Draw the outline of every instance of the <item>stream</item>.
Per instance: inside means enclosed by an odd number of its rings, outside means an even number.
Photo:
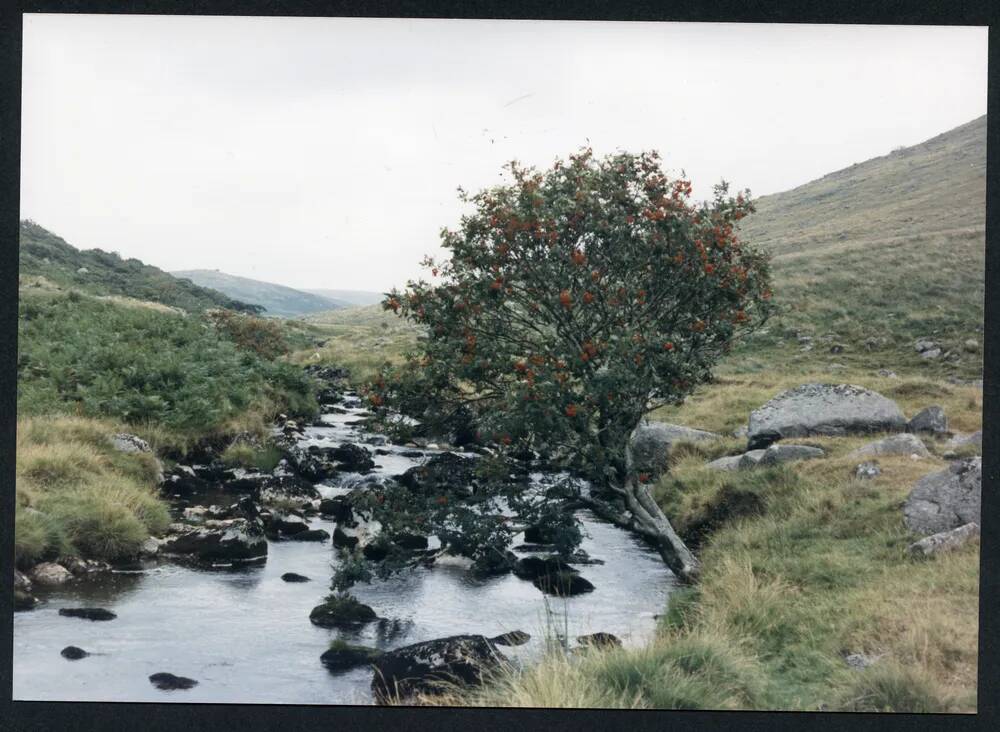
[[[538,658],[554,633],[574,637],[600,631],[616,634],[627,647],[647,643],[676,581],[657,553],[627,533],[582,510],[577,513],[585,536],[580,548],[603,563],[576,567],[597,589],[568,599],[543,595],[531,582],[509,575],[475,580],[462,566],[441,562],[352,588],[352,593],[386,619],[352,632],[317,627],[308,621],[310,611],[328,592],[336,557],[330,542],[269,541],[267,563],[235,569],[204,569],[163,561],[145,562],[142,570],[106,572],[78,578],[54,589],[38,588],[35,593],[42,602],[35,610],[15,613],[13,627],[13,698],[17,700],[334,704],[371,704],[371,669],[364,668],[332,675],[318,659],[333,638],[388,649],[457,634],[495,635],[516,629],[528,632],[532,639],[523,646],[499,648],[503,654],[526,663]],[[374,449],[380,438],[350,425],[364,413],[356,406],[322,416],[323,426],[306,427],[303,443],[329,446],[351,441]],[[411,448],[381,443],[374,474],[397,475],[425,460],[403,456]],[[59,616],[60,607],[103,606],[119,616],[108,623]],[[198,680],[198,685],[188,690],[160,691],[149,682],[149,675],[163,671]],[[316,486],[324,498],[345,493],[360,476],[344,473]],[[94,655],[75,661],[63,659],[59,651],[72,644]],[[332,533],[336,522],[315,516],[308,524]],[[288,571],[311,577],[311,582],[289,583],[280,579]],[[429,457],[439,451],[430,447],[420,450]]]

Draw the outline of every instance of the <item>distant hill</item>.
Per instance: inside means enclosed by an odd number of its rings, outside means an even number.
[[[19,275],[23,278],[42,278],[60,287],[76,289],[99,296],[116,296],[141,301],[157,303],[191,312],[220,307],[243,311],[254,311],[252,306],[220,292],[177,279],[164,271],[133,258],[123,259],[117,254],[97,249],[79,250],[58,236],[29,220],[21,221],[19,236]]]
[[[370,291],[339,289],[308,289],[307,292],[335,300],[347,303],[351,306],[363,306],[376,304],[381,302],[385,297],[384,293]]]
[[[231,297],[262,306],[266,315],[292,318],[321,311],[332,310],[349,306],[348,302],[272,283],[232,275],[216,270],[201,270],[172,271],[175,277],[189,280],[198,285],[215,289]]]
[[[741,224],[741,237],[772,253],[775,298],[785,311],[771,329],[770,338],[755,338],[748,355],[784,337],[783,364],[882,364],[887,368],[917,368],[969,377],[982,372],[981,353],[963,346],[966,340],[982,340],[985,288],[986,116],[982,117],[923,142],[837,171],[791,190],[757,199],[757,211]],[[937,362],[920,359],[913,349],[913,340],[931,336],[951,352]],[[810,351],[796,343],[796,335],[818,336]],[[774,360],[770,357],[758,359],[763,364]]]

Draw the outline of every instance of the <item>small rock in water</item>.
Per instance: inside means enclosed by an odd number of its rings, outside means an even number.
[[[594,585],[576,573],[566,572],[559,572],[552,574],[546,574],[535,578],[532,583],[544,593],[562,597],[573,596],[595,590]]]
[[[300,532],[288,537],[290,540],[297,541],[313,541],[320,542],[328,540],[330,538],[330,534],[326,531],[322,529],[312,529]]]
[[[19,589],[14,589],[14,611],[23,611],[32,610],[38,604],[38,600],[29,593]]]
[[[95,621],[107,621],[115,619],[117,616],[114,612],[101,608],[61,608],[58,612],[59,616],[74,617]]]
[[[307,577],[293,572],[289,572],[282,575],[281,579],[286,582],[296,583],[307,582],[312,581]]]
[[[528,642],[531,636],[526,632],[519,630],[514,630],[489,639],[496,645],[505,646],[519,646]]]
[[[177,676],[173,674],[164,672],[160,672],[149,676],[149,680],[156,688],[167,691],[172,690],[189,689],[198,684],[198,681],[189,678]]]
[[[604,632],[597,632],[592,634],[579,636],[577,638],[577,642],[585,646],[589,646],[601,648],[608,648],[621,647],[622,643],[620,639],[612,634]]]
[[[70,571],[58,564],[50,562],[44,562],[35,566],[30,573],[31,580],[39,585],[54,586],[60,585],[68,581],[73,577]]]
[[[381,656],[381,652],[374,648],[352,645],[341,642],[336,642],[328,650],[321,655],[320,660],[327,669],[332,672],[343,672],[361,666],[368,665]]]
[[[74,646],[66,646],[60,653],[60,655],[69,660],[78,660],[86,657],[90,655],[89,653],[78,647]]]

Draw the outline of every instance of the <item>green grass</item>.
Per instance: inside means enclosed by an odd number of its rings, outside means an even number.
[[[305,348],[292,354],[290,360],[295,363],[304,364],[316,363],[337,365],[347,369],[353,382],[360,383],[375,375],[381,366],[387,362],[396,365],[401,364],[405,353],[416,346],[420,332],[419,328],[391,313],[385,312],[379,304],[334,310],[307,316],[305,322],[319,331],[324,342],[320,346]]]
[[[201,316],[166,313],[147,308],[126,307],[85,295],[66,294],[22,289],[19,306],[18,409],[24,415],[68,413],[117,419],[136,425],[155,425],[156,431],[192,435],[224,431],[259,414],[258,421],[280,412],[312,415],[317,409],[310,381],[292,364],[265,359],[227,339]]]
[[[151,535],[165,530],[170,521],[167,507],[156,495],[155,478],[159,468],[155,458],[147,453],[127,454],[114,449],[109,438],[122,427],[110,422],[65,416],[18,420],[16,453],[15,561],[19,566],[26,567],[37,561],[67,555],[109,560],[135,555],[143,541]]]

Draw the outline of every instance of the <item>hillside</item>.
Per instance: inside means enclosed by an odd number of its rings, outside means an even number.
[[[307,292],[331,299],[340,301],[346,303],[350,306],[360,306],[373,305],[382,301],[385,296],[383,293],[368,291],[340,289],[308,289]]]
[[[869,367],[976,378],[982,374],[980,350],[965,341],[982,341],[985,288],[985,188],[986,120],[985,116],[921,143],[835,172],[793,190],[759,198],[756,212],[741,227],[743,238],[772,253],[775,296],[783,311],[769,330],[738,351],[738,368],[764,368],[778,356],[784,367],[824,368]],[[914,350],[913,341],[926,336],[942,343],[942,356],[936,360],[922,359]]]
[[[347,307],[348,303],[281,285],[232,275],[216,270],[197,270],[172,271],[175,277],[189,280],[197,285],[214,289],[234,298],[262,306],[266,315],[285,317],[296,317],[315,312]]]
[[[41,278],[64,288],[72,288],[96,295],[117,296],[179,308],[188,312],[199,312],[206,309],[222,307],[242,311],[253,311],[252,307],[245,302],[236,300],[220,292],[179,280],[164,271],[133,258],[123,259],[116,254],[97,249],[79,250],[34,222],[25,220],[20,223],[19,274],[22,278]]]

